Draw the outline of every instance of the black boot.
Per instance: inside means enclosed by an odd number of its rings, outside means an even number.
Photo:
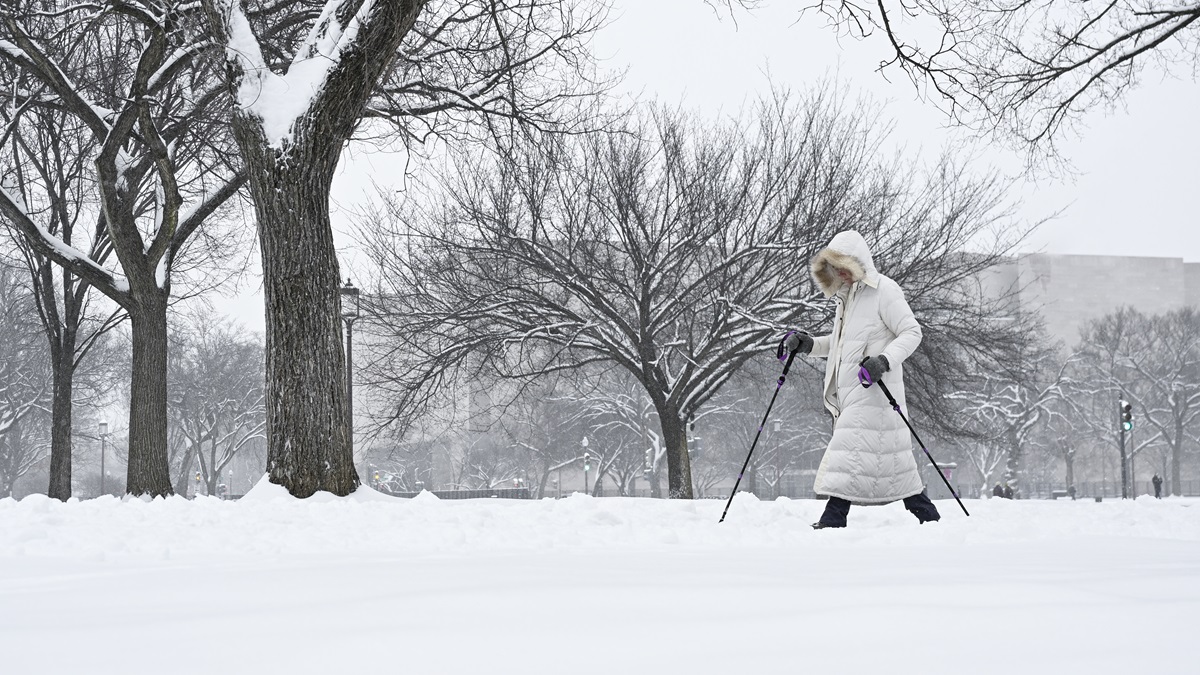
[[[820,520],[812,525],[814,529],[837,528],[841,528],[846,527],[847,517],[851,504],[849,501],[836,497],[829,497],[827,504]]]
[[[920,493],[906,498],[903,501],[905,508],[915,515],[921,523],[932,522],[940,520],[940,515],[935,506],[924,491]]]
[[[846,525],[836,525],[826,524],[820,521],[812,524],[812,529],[840,528],[844,528]]]

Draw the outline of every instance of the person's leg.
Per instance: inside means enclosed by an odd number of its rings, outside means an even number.
[[[846,526],[848,513],[851,505],[849,501],[841,498],[829,496],[824,512],[818,522],[813,526],[818,529],[830,527],[838,528]]]
[[[916,516],[921,523],[940,520],[940,515],[935,506],[924,491],[920,493],[903,499],[904,507]]]

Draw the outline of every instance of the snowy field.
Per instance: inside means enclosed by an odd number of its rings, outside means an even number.
[[[725,523],[717,523],[724,502],[571,497],[557,501],[394,499],[365,489],[349,498],[290,499],[273,485],[261,484],[240,502],[104,499],[63,504],[39,496],[0,502],[0,674],[186,673],[881,673],[1200,673],[1200,500],[1140,498],[1135,502],[968,500],[969,519],[952,502],[939,502],[943,521],[921,526],[898,505],[852,509],[850,529],[812,531],[822,503],[808,500],[764,502],[739,495]]]

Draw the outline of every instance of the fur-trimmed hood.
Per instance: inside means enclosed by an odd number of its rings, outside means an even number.
[[[851,272],[855,281],[862,281],[875,288],[878,284],[879,274],[874,264],[872,254],[865,240],[857,231],[849,230],[836,234],[827,247],[821,250],[810,262],[810,271],[814,281],[826,297],[832,297],[841,289],[842,283],[833,268],[847,269]]]

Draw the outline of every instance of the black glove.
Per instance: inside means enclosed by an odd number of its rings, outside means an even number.
[[[866,371],[870,378],[870,382],[874,383],[879,381],[883,374],[890,370],[890,364],[885,356],[880,355],[864,359],[860,365]]]
[[[809,335],[802,332],[791,332],[785,339],[783,345],[784,350],[789,354],[795,353],[806,354],[810,353],[814,345],[814,339]]]

